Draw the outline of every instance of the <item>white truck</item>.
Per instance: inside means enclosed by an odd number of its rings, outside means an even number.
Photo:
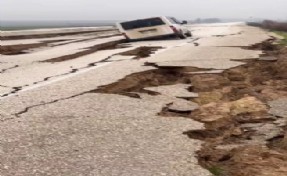
[[[190,37],[192,36],[191,32],[188,28],[183,25],[188,23],[186,21],[182,22],[178,21],[176,18],[163,16],[161,17],[157,17],[128,21],[117,23],[117,26],[120,32],[125,36],[127,40],[140,40],[145,39],[156,38],[166,36],[176,36],[182,39],[185,39],[186,37]]]

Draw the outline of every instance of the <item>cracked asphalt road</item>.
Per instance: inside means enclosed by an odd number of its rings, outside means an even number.
[[[152,66],[145,66],[146,61],[159,66],[184,66],[208,68],[213,70],[230,68],[242,64],[240,61],[232,61],[232,59],[244,59],[257,58],[261,53],[257,51],[247,51],[238,48],[232,49],[225,47],[234,42],[240,46],[246,46],[261,42],[269,38],[269,34],[263,31],[240,24],[228,24],[220,25],[216,24],[209,26],[189,26],[194,32],[194,38],[183,40],[175,40],[149,41],[129,43],[127,48],[110,49],[100,51],[74,59],[56,63],[45,63],[41,61],[82,51],[94,45],[122,39],[122,37],[110,37],[72,43],[67,43],[63,45],[44,48],[40,50],[32,50],[27,54],[7,56],[1,55],[1,68],[0,79],[1,83],[0,90],[1,97],[0,102],[0,175],[8,176],[23,175],[105,175],[141,175],[145,176],[170,175],[207,176],[211,174],[199,165],[195,156],[195,152],[200,149],[201,141],[193,140],[182,134],[186,130],[203,129],[203,124],[192,120],[179,117],[161,117],[157,115],[166,105],[172,103],[172,99],[164,95],[152,96],[143,93],[139,99],[113,94],[91,93],[100,86],[111,84],[116,82],[131,74],[156,69]],[[150,57],[134,60],[132,56],[120,56],[116,54],[135,49],[141,46],[159,46],[163,47]],[[87,36],[78,35],[70,37],[80,41]],[[108,62],[98,62],[110,57]],[[32,40],[42,41],[42,38]]]

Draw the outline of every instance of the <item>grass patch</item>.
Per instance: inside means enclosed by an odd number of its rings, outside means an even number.
[[[287,32],[279,31],[272,31],[275,33],[285,38],[281,40],[280,43],[281,44],[287,46]]]
[[[223,172],[224,172],[222,168],[216,166],[212,166],[214,167],[211,167],[208,169],[210,173],[211,172],[214,176],[223,176]]]

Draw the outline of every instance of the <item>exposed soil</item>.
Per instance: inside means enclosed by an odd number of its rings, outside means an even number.
[[[50,41],[44,41],[40,43],[26,44],[12,45],[0,46],[0,54],[5,55],[15,55],[24,54],[28,53],[26,51],[30,49],[33,49],[42,47],[46,47],[51,43],[64,41],[66,40],[52,40]]]
[[[196,120],[205,124],[205,129],[187,131],[183,133],[191,138],[201,140],[205,142],[198,154],[199,163],[215,175],[226,176],[283,176],[287,175],[287,134],[286,120],[268,113],[270,108],[266,102],[287,96],[287,48],[271,45],[272,40],[246,48],[254,50],[262,50],[265,52],[264,57],[269,56],[276,58],[271,60],[246,60],[246,64],[235,68],[230,69],[218,74],[186,74],[187,71],[203,71],[196,68],[176,68],[168,67],[164,68],[160,67],[158,69],[130,75],[114,84],[103,86],[92,92],[97,93],[112,93],[119,94],[136,98],[141,98],[136,92],[147,93],[157,96],[158,92],[148,92],[143,88],[164,85],[171,85],[179,83],[191,84],[190,91],[198,93],[199,97],[190,100],[197,103],[201,106],[197,110],[190,112],[177,112],[171,111],[167,108],[163,108],[159,115],[172,117],[180,116]],[[284,121],[279,124],[278,121]]]
[[[191,84],[191,80],[189,78],[188,74],[185,74],[185,71],[202,71],[205,69],[200,69],[191,67],[183,68],[170,68],[166,67],[168,68],[159,68],[155,70],[151,70],[143,72],[137,73],[132,74],[126,77],[119,81],[109,85],[99,87],[97,90],[93,91],[95,93],[102,93],[115,94],[128,95],[126,96],[132,95],[134,95],[130,97],[135,97],[135,93],[139,92],[144,93],[148,93],[154,95],[155,95],[159,94],[151,91],[145,90],[143,89],[147,87],[152,87],[164,85],[171,85],[179,83],[187,84]]]
[[[73,32],[58,33],[48,34],[43,34],[27,35],[23,35],[7,36],[0,36],[0,40],[13,40],[28,39],[45,38],[58,37],[63,36],[76,35],[81,34],[98,33],[102,32],[117,31],[116,29],[107,29],[105,30],[101,30],[89,31]]]

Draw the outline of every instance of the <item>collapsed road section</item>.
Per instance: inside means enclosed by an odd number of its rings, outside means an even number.
[[[264,54],[258,59],[246,60],[244,65],[240,66],[217,73],[210,73],[206,70],[188,67],[170,68],[162,68],[160,67],[156,70],[139,73],[128,76],[116,83],[101,87],[97,90],[90,92],[101,93],[112,93],[141,99],[141,95],[146,93],[155,96],[157,96],[163,92],[150,91],[149,87],[160,87],[165,86],[170,88],[174,85],[183,84],[188,85],[185,91],[194,92],[198,94],[192,97],[186,96],[179,97],[192,102],[196,102],[199,106],[199,109],[187,108],[182,103],[176,108],[173,106],[176,102],[167,105],[158,115],[172,118],[181,117],[190,118],[205,124],[205,130],[189,130],[182,133],[193,139],[201,140],[205,142],[202,149],[198,153],[198,159],[200,164],[215,175],[249,176],[258,175],[271,175],[282,176],[287,174],[286,142],[287,126],[286,116],[287,112],[283,107],[287,100],[281,97],[287,97],[287,76],[286,72],[287,62],[287,48],[272,44],[273,39],[265,42],[251,46],[245,49],[259,50],[263,50]],[[187,73],[187,70],[195,72],[193,74]],[[169,96],[173,93],[164,92]]]
[[[34,52],[20,55],[6,56],[1,59],[6,68],[11,68],[2,73],[0,90],[4,92],[11,87],[18,92],[12,96],[2,97],[0,107],[0,137],[2,149],[0,171],[2,175],[29,175],[33,174],[70,175],[170,175],[210,176],[212,174],[225,176],[238,175],[286,175],[285,155],[286,131],[286,108],[284,104],[286,97],[286,48],[274,44],[268,33],[257,28],[239,25],[219,25],[215,26],[191,27],[197,29],[194,33],[195,39],[133,42],[126,44],[117,44],[101,48],[97,45],[123,38],[117,38],[83,41],[81,36],[79,42],[58,46],[54,50]],[[49,59],[62,57],[70,55],[71,59],[55,62],[42,62]],[[43,84],[37,88],[23,87],[28,91],[21,91],[19,85]],[[77,58],[73,53],[82,53]],[[20,68],[12,68],[17,63]],[[95,69],[87,68],[95,68],[98,64],[102,66]],[[62,80],[53,82],[57,78]],[[246,168],[246,172],[240,168]]]

